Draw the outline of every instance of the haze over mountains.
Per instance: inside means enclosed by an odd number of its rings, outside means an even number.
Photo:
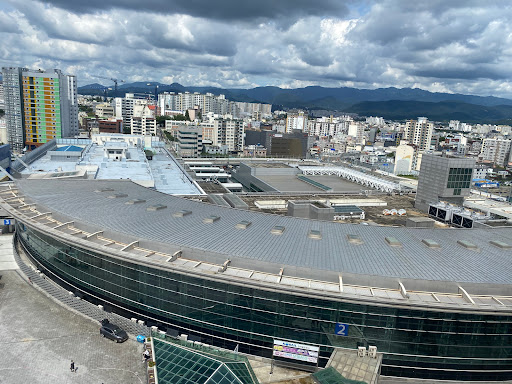
[[[357,114],[367,116],[381,116],[388,119],[399,120],[426,116],[435,121],[447,121],[453,119],[471,123],[500,122],[506,122],[512,118],[512,100],[490,96],[486,97],[470,95],[443,93],[435,93],[415,88],[397,88],[361,89],[344,87],[338,88],[328,88],[317,86],[293,89],[285,89],[270,86],[247,89],[227,89],[208,87],[186,87],[176,83],[168,85],[159,83],[138,82],[120,85],[115,96],[113,90],[108,90],[108,96],[122,97],[127,92],[155,93],[155,89],[158,84],[158,92],[210,92],[216,94],[223,94],[230,100],[239,101],[269,103],[274,105],[274,109],[286,108],[323,109]],[[79,94],[102,95],[106,86],[96,83],[78,88]]]

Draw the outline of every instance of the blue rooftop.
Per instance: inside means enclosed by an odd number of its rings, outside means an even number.
[[[68,145],[66,146],[60,147],[55,150],[58,151],[68,151],[77,152],[81,152],[83,149],[84,148],[73,145]]]

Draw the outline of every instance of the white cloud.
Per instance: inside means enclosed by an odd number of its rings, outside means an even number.
[[[490,4],[473,1],[453,1],[406,2],[398,0],[384,0],[377,2],[350,2],[351,9],[333,0],[325,0],[312,11],[307,1],[296,1],[294,9],[287,13],[282,4],[265,3],[270,8],[262,10],[247,6],[245,10],[255,12],[252,18],[239,9],[232,10],[231,0],[227,0],[208,7],[211,16],[203,9],[195,9],[191,1],[174,0],[175,10],[162,0],[150,0],[143,9],[134,2],[114,3],[100,8],[95,0],[80,4],[55,0],[52,5],[30,0],[21,2],[12,0],[9,8],[0,11],[0,64],[60,69],[77,74],[80,85],[98,80],[92,75],[105,75],[127,80],[178,82],[183,84],[228,87],[250,87],[260,85],[276,85],[294,87],[306,85],[374,87],[417,87],[433,91],[502,95],[512,98],[512,69],[509,64],[512,58],[512,6],[500,0]]]

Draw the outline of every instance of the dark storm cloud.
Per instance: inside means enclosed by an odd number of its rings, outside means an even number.
[[[411,70],[409,74],[416,76],[428,78],[459,80],[473,80],[482,79],[499,80],[507,77],[507,74],[497,71],[493,68],[485,67],[477,67],[455,68],[432,67],[430,68],[424,68],[417,70]]]
[[[256,1],[230,0],[217,0],[213,1],[195,0],[115,0],[107,2],[100,0],[79,1],[61,0],[51,0],[42,2],[74,12],[85,13],[101,10],[122,9],[143,12],[151,12],[167,14],[184,14],[202,18],[222,20],[239,20],[243,21],[265,19],[296,18],[301,16],[334,14],[339,17],[349,13],[344,1],[338,0],[260,0]]]

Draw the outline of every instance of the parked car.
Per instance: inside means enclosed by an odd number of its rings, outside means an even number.
[[[108,338],[117,342],[123,342],[127,340],[128,336],[126,332],[118,326],[107,321],[103,320],[102,325],[100,329],[100,336]]]

